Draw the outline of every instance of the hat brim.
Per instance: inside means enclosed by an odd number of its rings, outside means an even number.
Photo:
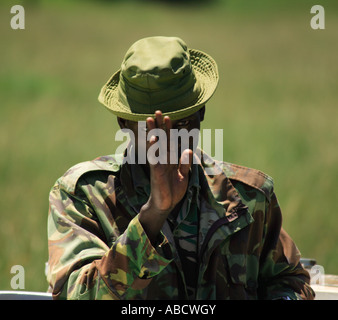
[[[205,105],[206,102],[211,98],[215,91],[218,83],[219,76],[216,62],[207,54],[201,51],[193,49],[189,49],[191,64],[195,74],[196,80],[201,88],[200,93],[192,104],[175,111],[163,113],[163,116],[170,116],[171,120],[176,120],[185,118],[196,112]],[[118,91],[118,87],[120,76],[120,70],[118,70],[101,89],[98,99],[107,109],[117,116],[124,119],[135,121],[144,121],[149,117],[154,117],[154,114],[135,113],[131,111],[130,107],[122,103],[119,98]]]

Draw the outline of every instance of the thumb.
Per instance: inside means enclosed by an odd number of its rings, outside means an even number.
[[[185,177],[187,176],[191,167],[192,163],[193,152],[189,149],[185,149],[182,153],[180,158],[179,169],[180,173]]]

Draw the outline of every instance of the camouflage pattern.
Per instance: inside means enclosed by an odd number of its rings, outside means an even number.
[[[177,217],[170,217],[163,227],[156,246],[152,246],[138,219],[140,208],[148,199],[150,192],[149,180],[139,165],[122,164],[122,156],[106,156],[74,166],[57,181],[50,194],[50,209],[48,219],[49,263],[47,276],[54,299],[276,299],[280,298],[301,299],[314,299],[314,294],[309,284],[309,276],[299,263],[300,253],[291,239],[283,229],[281,212],[274,192],[272,179],[259,171],[228,163],[215,162],[211,165],[223,168],[218,174],[207,175],[203,164],[193,164],[187,193]],[[186,266],[192,271],[193,278],[187,279],[188,272]],[[197,285],[191,290],[191,279],[195,279]]]

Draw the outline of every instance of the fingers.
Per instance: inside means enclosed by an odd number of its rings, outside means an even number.
[[[188,174],[192,163],[192,157],[193,153],[191,149],[187,149],[182,153],[181,158],[179,155],[180,153],[178,149],[179,147],[177,137],[176,139],[172,139],[171,131],[172,127],[172,122],[169,116],[163,116],[162,112],[159,110],[155,112],[154,118],[148,117],[146,120],[148,134],[147,139],[149,142],[148,147],[148,151],[153,151],[152,147],[158,140],[159,144],[156,146],[158,149],[155,155],[154,161],[160,161],[161,164],[172,164],[179,165],[179,169],[183,175]],[[157,153],[160,151],[168,153],[166,155]],[[166,133],[165,138],[164,139],[163,131]],[[158,129],[152,132],[150,132],[154,129]],[[148,161],[149,159],[149,153],[148,155]]]
[[[146,119],[146,123],[147,131],[150,132],[151,130],[156,128],[155,120],[151,117],[149,117]],[[156,136],[152,135],[151,137],[147,137],[147,141],[149,141],[149,144],[147,144],[147,151],[149,147],[149,146],[154,144],[156,141]]]
[[[158,111],[155,112],[155,119],[157,127],[158,128],[162,128],[163,126],[163,117],[162,112],[158,110]]]
[[[169,116],[165,116],[163,120],[164,120],[164,124],[167,131],[171,129],[172,129],[172,122]]]
[[[167,126],[171,125],[167,118],[164,119],[161,111],[155,111],[155,119],[150,117],[146,119],[148,133],[147,138],[149,142],[147,150],[147,157],[149,164],[153,165],[160,164],[168,164],[168,154],[167,150],[168,146],[167,140],[168,138]]]
[[[188,149],[185,149],[182,154],[180,160],[179,166],[179,170],[183,177],[187,177],[188,174],[192,164],[193,153],[192,150]]]
[[[155,113],[156,121],[158,125],[158,127],[164,130],[166,134],[166,144],[167,145],[162,147],[164,148],[166,147],[167,153],[168,151],[167,158],[167,163],[174,164],[178,164],[177,153],[177,143],[175,144],[171,139],[172,135],[171,137],[172,122],[169,116],[164,116],[162,120],[162,112],[160,111],[156,111]]]
[[[146,120],[147,131],[149,131],[157,127],[156,126],[155,120],[152,117],[148,117]]]

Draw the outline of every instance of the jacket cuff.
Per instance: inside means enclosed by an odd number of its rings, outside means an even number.
[[[172,260],[172,252],[168,241],[161,231],[158,237],[156,246],[152,245],[141,224],[138,215],[130,221],[130,222],[126,230],[116,241],[114,245],[116,251],[120,254],[128,256],[133,267],[134,274],[136,274],[138,278],[144,279],[148,279],[153,277],[160,273]],[[156,250],[160,248],[162,250]]]

